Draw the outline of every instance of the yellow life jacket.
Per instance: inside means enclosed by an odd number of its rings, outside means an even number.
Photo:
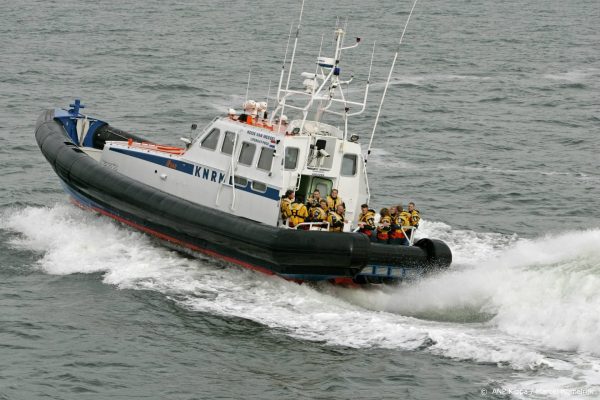
[[[291,215],[289,218],[289,226],[292,227],[304,222],[308,216],[308,212],[306,206],[301,203],[293,203],[290,209]]]
[[[319,207],[320,202],[321,198],[317,199],[315,197],[311,196],[308,198],[307,205],[311,208]]]
[[[316,207],[311,209],[311,221],[316,222],[323,222],[327,220],[327,211],[320,207]]]
[[[399,216],[399,222],[401,223],[397,224],[403,226],[408,226],[412,225],[411,222],[411,214],[406,211],[402,211]]]
[[[374,210],[369,209],[365,214],[361,213],[359,216],[359,222],[365,223],[364,224],[364,229],[368,229],[373,230],[375,229],[375,221],[374,223],[375,214]]]
[[[343,202],[341,198],[339,196],[334,199],[329,195],[328,195],[326,199],[326,200],[329,210],[336,210],[338,205],[343,204]]]
[[[341,215],[336,212],[332,211],[329,211],[327,220],[330,224],[330,226],[329,230],[332,232],[342,232],[344,227],[344,216],[343,214]]]
[[[391,230],[391,226],[390,225],[386,226],[382,225],[385,223],[391,224],[392,223],[391,218],[390,216],[383,216],[379,222],[379,226],[377,228],[378,231],[383,232],[388,232]]]
[[[281,210],[281,216],[282,220],[286,220],[292,215],[291,210],[291,200],[288,198],[283,198],[281,201],[280,212]]]
[[[405,231],[402,230],[402,228],[406,229],[406,227],[410,226],[410,215],[407,211],[403,211],[392,216],[392,229],[390,233],[390,238],[395,239],[401,238],[405,238]]]
[[[420,214],[419,210],[415,209],[410,213],[411,218],[410,219],[410,225],[414,226],[418,226],[418,225],[420,221]]]

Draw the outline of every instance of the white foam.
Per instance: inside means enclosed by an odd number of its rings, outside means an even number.
[[[598,74],[598,70],[594,69],[575,69],[567,72],[559,73],[545,74],[543,77],[547,79],[554,80],[565,81],[575,83],[580,83],[585,81],[591,78],[595,78]]]
[[[600,343],[596,339],[600,331],[600,267],[600,230],[590,230],[543,237],[537,240],[530,240],[511,238],[502,240],[510,246],[504,249],[493,249],[493,245],[484,246],[469,237],[469,242],[481,250],[473,252],[470,248],[453,247],[458,266],[449,272],[428,278],[391,294],[382,309],[406,315],[454,319],[479,319],[489,315],[491,325],[511,335],[535,340],[546,346],[562,350],[582,351],[600,355]],[[496,239],[494,234],[487,239]]]
[[[439,74],[425,74],[423,75],[405,75],[394,78],[390,83],[392,85],[412,85],[417,86],[433,82],[448,82],[468,80],[473,80],[478,81],[491,79],[488,77],[484,77],[472,75]],[[373,85],[374,87],[383,86],[386,84],[380,83]]]
[[[543,367],[571,371],[574,377],[587,373],[587,382],[600,376],[588,363],[599,363],[600,348],[596,342],[600,329],[600,267],[599,230],[572,232],[530,240],[497,234],[456,231],[443,223],[424,221],[420,229],[422,235],[439,237],[451,244],[456,262],[450,271],[401,287],[370,290],[347,289],[325,285],[301,285],[235,268],[218,261],[190,259],[159,246],[147,236],[122,227],[106,218],[93,215],[66,204],[47,208],[30,207],[3,214],[0,227],[19,233],[12,244],[43,253],[39,261],[39,267],[51,274],[102,272],[104,282],[124,288],[157,290],[189,309],[215,314],[249,319],[296,338],[358,348],[379,347],[409,350],[422,349],[446,357],[507,365],[517,370]],[[569,350],[573,355],[561,360],[554,355],[556,350]],[[584,355],[587,364],[580,364]]]
[[[393,167],[394,170],[409,170],[416,169],[417,166],[408,162],[404,160],[398,160],[397,156],[391,153],[387,150],[383,148],[373,148],[371,154],[368,159],[369,165],[385,166],[389,167]]]

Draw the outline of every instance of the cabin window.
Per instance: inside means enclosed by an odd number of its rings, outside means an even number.
[[[352,176],[356,175],[357,169],[357,155],[355,154],[344,154],[343,159],[342,157],[341,174],[343,176]]]
[[[226,131],[221,150],[221,152],[228,155],[232,155],[235,137],[235,133],[228,131]]]
[[[236,186],[246,187],[248,182],[248,180],[247,179],[243,177],[235,176],[234,181]]]
[[[206,149],[215,150],[219,141],[220,135],[220,130],[216,128],[213,128],[204,138],[201,143],[201,147]]]
[[[285,153],[285,155],[284,168],[290,170],[295,170],[297,167],[297,163],[298,159],[299,149],[294,147],[287,147]]]
[[[252,184],[252,189],[259,192],[266,192],[267,188],[267,186],[266,184],[261,182],[253,181]]]
[[[238,162],[243,165],[251,166],[253,162],[256,146],[255,144],[247,142],[243,142],[242,145]]]
[[[275,149],[264,147],[262,147],[257,166],[258,169],[269,171],[271,170],[272,162],[274,157]]]

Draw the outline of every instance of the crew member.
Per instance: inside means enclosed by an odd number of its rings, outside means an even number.
[[[396,206],[391,206],[389,209],[389,210],[391,222],[393,225],[398,216],[398,210]]]
[[[387,208],[381,208],[380,213],[381,218],[377,227],[377,242],[382,243],[388,243],[389,235],[391,228],[391,219],[389,210]]]
[[[335,211],[331,209],[328,213],[328,221],[330,224],[330,229],[329,227],[330,232],[343,232],[345,220],[345,207],[341,204],[336,207]]]
[[[320,204],[321,198],[319,189],[315,189],[312,194],[308,199],[307,203],[306,203],[309,210],[309,214],[312,214],[313,209],[319,208]]]
[[[410,224],[413,228],[410,232],[412,238],[412,234],[413,235],[415,230],[418,228],[420,221],[420,212],[419,210],[415,208],[415,203],[413,202],[409,202],[408,205],[408,209],[407,211],[410,215]]]
[[[413,202],[409,202],[408,204],[408,208],[407,212],[411,215],[410,221],[410,225],[415,227],[416,228],[418,227],[420,220],[420,212],[419,210],[415,208],[415,203]]]
[[[342,200],[338,195],[338,190],[336,189],[332,189],[331,193],[327,197],[327,204],[329,209],[332,210],[336,210],[338,205],[345,205]]]
[[[295,227],[300,224],[304,222],[308,216],[308,211],[306,206],[302,200],[299,195],[299,198],[292,203],[290,209],[291,215],[289,218],[288,227]]]
[[[281,219],[285,222],[292,215],[291,210],[291,205],[294,200],[295,196],[294,191],[290,189],[288,189],[282,198],[280,207],[281,215]]]
[[[391,230],[389,233],[389,243],[396,245],[408,245],[409,242],[406,236],[406,229],[410,224],[410,215],[404,210],[402,205],[392,207],[395,213],[390,214],[391,220]]]
[[[375,211],[369,208],[368,204],[361,204],[361,214],[359,215],[358,224],[359,228],[358,232],[362,233],[366,235],[371,239],[376,238],[374,234],[375,229],[376,229],[374,220],[375,216]]]
[[[327,202],[323,199],[322,198],[319,204],[319,207],[313,208],[311,210],[311,221],[314,222],[325,222],[327,219],[327,210],[328,212]]]

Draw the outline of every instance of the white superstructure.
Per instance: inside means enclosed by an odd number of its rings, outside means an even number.
[[[285,225],[279,220],[281,196],[289,189],[296,191],[296,197],[306,200],[315,189],[319,189],[323,198],[336,188],[346,207],[347,231],[353,227],[360,212],[360,205],[369,201],[369,191],[365,163],[358,136],[348,131],[348,118],[364,111],[368,93],[369,81],[366,86],[363,99],[359,102],[347,99],[342,88],[346,89],[352,79],[344,81],[340,79],[341,70],[340,61],[342,52],[360,45],[360,38],[352,46],[344,47],[345,30],[338,27],[335,31],[335,49],[331,58],[318,55],[315,72],[302,72],[304,90],[292,90],[289,86],[296,44],[293,51],[285,88],[283,84],[286,62],[282,69],[277,95],[277,104],[268,119],[264,113],[268,112],[266,103],[245,102],[243,114],[235,115],[231,109],[227,116],[215,118],[192,142],[188,140],[185,149],[134,142],[107,142],[101,154],[95,155],[104,165],[139,181],[183,199],[245,218],[271,225]],[[299,115],[288,122],[285,112]],[[334,126],[331,119],[338,120]]]

